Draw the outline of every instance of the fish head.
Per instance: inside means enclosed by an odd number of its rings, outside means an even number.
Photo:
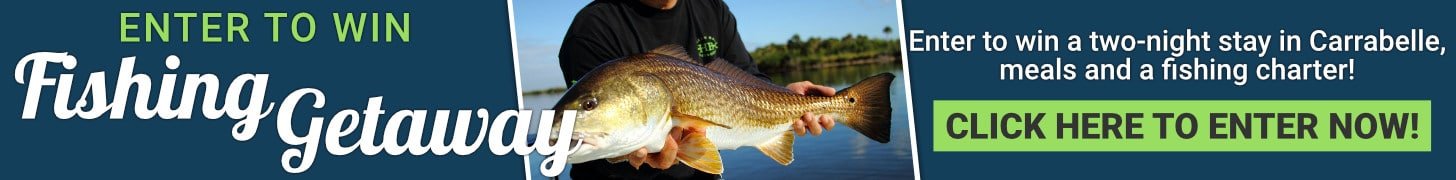
[[[553,108],[557,110],[577,110],[570,139],[573,144],[578,140],[582,143],[568,158],[568,163],[578,163],[594,160],[622,156],[644,147],[655,144],[659,147],[665,138],[665,134],[670,127],[668,120],[669,104],[668,95],[657,79],[650,76],[625,72],[616,72],[617,68],[599,67],[582,78],[567,91]],[[559,131],[562,118],[558,112],[554,130]]]

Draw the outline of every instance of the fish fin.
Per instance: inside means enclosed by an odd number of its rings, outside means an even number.
[[[770,158],[778,162],[779,164],[787,166],[794,160],[793,150],[793,146],[795,138],[794,134],[787,130],[782,136],[759,144],[755,146],[758,149],[764,154]]]
[[[694,64],[702,65],[696,60],[681,46],[676,44],[666,44],[653,49],[649,52],[656,54],[663,55],[671,57]]]
[[[722,174],[723,170],[722,161],[717,148],[705,135],[702,131],[685,131],[685,136],[679,145],[680,149],[677,156],[680,161],[689,166],[701,171],[713,174]]]
[[[700,117],[688,114],[677,112],[672,113],[673,118],[679,120],[679,126],[690,127],[698,127],[715,126],[722,127],[726,129],[732,129],[732,127],[712,121],[707,120]]]
[[[783,92],[790,92],[787,88],[764,80],[757,76],[744,70],[724,59],[719,58],[712,61],[705,65],[707,68],[717,73],[725,76],[734,81],[739,82],[742,84]]]
[[[844,113],[845,118],[837,120],[845,125],[874,140],[881,143],[889,143],[891,132],[891,113],[892,109],[891,105],[890,92],[891,83],[894,79],[894,75],[889,73],[882,73],[870,77],[838,92],[833,97],[839,100],[848,102],[850,107],[848,112]]]

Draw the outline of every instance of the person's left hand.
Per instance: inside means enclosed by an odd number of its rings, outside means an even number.
[[[646,164],[650,167],[658,169],[667,169],[678,162],[676,155],[680,149],[679,144],[683,143],[683,138],[689,133],[704,133],[699,129],[690,129],[682,127],[672,127],[661,150],[655,153],[649,153],[646,147],[640,148],[626,155],[624,155],[630,164],[629,165],[634,168],[640,168],[642,164]]]
[[[816,136],[820,135],[825,131],[830,130],[836,125],[832,117],[823,115],[817,115],[811,112],[806,112],[800,119],[794,122],[793,129],[797,135],[802,136],[808,133]],[[801,81],[799,82],[791,83],[786,86],[790,91],[801,95],[820,96],[833,96],[836,90],[831,87],[813,84],[811,81]]]

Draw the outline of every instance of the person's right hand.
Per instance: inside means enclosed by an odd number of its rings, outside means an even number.
[[[811,134],[816,136],[820,135],[825,131],[832,130],[836,123],[832,117],[825,115],[819,115],[811,112],[807,112],[793,122],[793,129],[797,135],[802,136],[807,134]],[[833,96],[836,91],[834,88],[815,84],[809,81],[801,81],[786,85],[787,89],[796,94],[814,96]]]

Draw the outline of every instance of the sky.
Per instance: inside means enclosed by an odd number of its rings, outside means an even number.
[[[899,34],[896,6],[894,0],[726,0],[730,10],[737,17],[740,35],[750,51],[770,43],[781,43],[797,33],[803,38],[814,37],[840,37],[850,33],[867,35],[871,37],[887,37],[882,31],[887,25],[894,28],[893,34]],[[522,90],[529,91],[564,86],[557,59],[560,44],[575,13],[591,1],[587,0],[527,0],[514,2],[516,30],[521,72]]]

